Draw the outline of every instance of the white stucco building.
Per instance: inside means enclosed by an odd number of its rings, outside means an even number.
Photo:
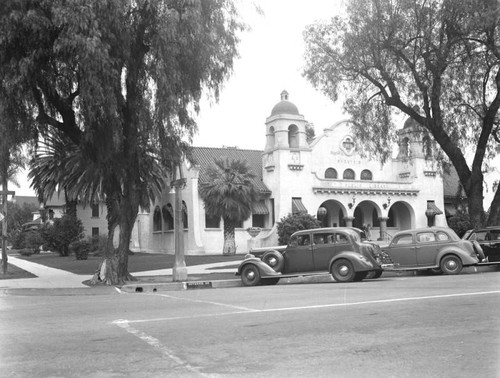
[[[185,254],[221,253],[223,244],[222,220],[214,219],[205,213],[203,202],[198,192],[198,183],[203,182],[205,169],[215,158],[224,157],[247,160],[256,176],[255,183],[261,193],[262,201],[254,205],[254,214],[235,231],[238,252],[247,251],[249,243],[260,246],[277,244],[276,222],[290,213],[305,211],[318,217],[325,226],[354,226],[371,225],[373,239],[385,239],[399,230],[432,225],[445,226],[443,180],[433,159],[433,143],[424,130],[411,120],[406,121],[403,128],[398,131],[399,149],[397,156],[383,165],[378,161],[363,158],[361,153],[363,146],[358,143],[353,134],[348,120],[337,122],[316,135],[312,141],[307,140],[306,129],[307,119],[289,99],[287,91],[282,91],[280,100],[272,109],[262,129],[264,145],[264,151],[241,150],[234,148],[212,148],[194,147],[193,154],[195,163],[183,166],[186,185],[182,192]],[[174,211],[174,190],[167,187],[164,194],[153,206],[150,213],[139,214],[131,246],[134,249],[156,252],[174,253],[173,215]],[[251,226],[263,228],[260,234],[253,239],[245,230]]]

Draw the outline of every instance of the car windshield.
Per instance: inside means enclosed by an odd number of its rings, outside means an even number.
[[[366,236],[365,232],[358,228],[351,228],[351,230],[355,232],[351,233],[355,239],[356,242],[362,241],[366,241],[368,240]]]
[[[489,240],[500,240],[500,230],[491,230],[489,233]]]

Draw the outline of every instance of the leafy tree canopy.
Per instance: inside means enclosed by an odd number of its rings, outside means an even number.
[[[500,61],[499,6],[496,0],[437,1],[417,0],[376,0],[370,1],[350,0],[345,15],[309,26],[304,33],[307,47],[305,77],[335,101],[341,93],[345,98],[344,107],[352,117],[355,133],[365,149],[385,161],[390,155],[395,136],[394,114],[401,114],[413,118],[433,136],[447,159],[456,169],[469,201],[469,210],[475,222],[479,223],[483,212],[483,176],[486,160],[494,155],[499,142],[498,110],[500,106]],[[497,192],[491,209],[500,208],[500,197]],[[468,164],[465,150],[473,154],[472,164]],[[490,214],[490,223],[495,215],[493,210]]]
[[[208,167],[207,172],[208,180],[200,184],[200,194],[205,203],[205,211],[212,216],[230,220],[237,223],[246,220],[252,213],[252,204],[259,199],[259,194],[252,181],[255,176],[246,162],[241,160],[231,160],[227,158],[215,160],[213,164]]]
[[[117,276],[112,278],[112,283],[122,282],[127,276],[127,254],[131,231],[140,206],[147,206],[152,193],[161,189],[165,181],[151,174],[161,169],[168,172],[188,151],[190,139],[196,130],[194,115],[198,110],[200,97],[206,91],[217,98],[224,79],[231,73],[233,60],[237,54],[238,32],[244,29],[232,2],[228,0],[140,0],[136,1],[120,0],[19,0],[0,3],[0,74],[3,88],[15,101],[16,109],[28,108],[39,136],[50,142],[71,143],[70,151],[62,152],[52,164],[62,157],[65,169],[72,168],[71,172],[51,174],[42,166],[37,166],[46,177],[38,181],[40,191],[56,190],[57,186],[73,191],[73,198],[81,195],[89,198],[100,189],[105,193],[112,230],[118,224],[120,232],[118,253],[110,264]],[[63,181],[51,186],[45,185],[55,178]],[[81,155],[78,159],[69,159],[69,153]],[[52,146],[41,153],[57,151]]]

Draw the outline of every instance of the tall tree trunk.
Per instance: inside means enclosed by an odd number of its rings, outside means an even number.
[[[1,176],[2,178],[2,188],[4,193],[6,194],[2,194],[2,211],[4,218],[1,224],[2,229],[1,232],[2,239],[1,241],[1,245],[2,253],[1,251],[2,261],[2,274],[5,275],[8,273],[8,258],[6,246],[7,238],[7,205],[8,207],[7,201],[7,197],[8,181],[6,172],[4,171]]]
[[[107,217],[108,221],[108,235],[106,247],[103,260],[100,264],[91,281],[92,284],[103,283],[109,285],[122,285],[127,281],[136,280],[128,271],[128,265],[129,245],[133,228],[138,212],[138,194],[131,190],[132,196],[124,197],[120,200],[112,200],[117,197],[116,193],[108,195],[106,201],[107,209],[108,213]],[[119,232],[119,239],[118,248],[114,248],[114,238],[117,227]]]
[[[471,175],[467,186],[465,186],[466,190],[467,197],[468,203],[468,211],[471,223],[476,228],[482,227],[485,221],[485,215],[483,203],[483,181],[484,177],[480,169],[473,167]]]
[[[233,221],[227,218],[224,218],[223,223],[224,221],[224,238],[223,255],[234,255],[236,254],[235,231],[235,225]]]

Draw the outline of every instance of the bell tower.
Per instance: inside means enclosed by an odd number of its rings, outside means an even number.
[[[266,144],[262,158],[263,174],[263,179],[266,185],[272,191],[275,207],[275,221],[292,212],[292,198],[302,197],[303,193],[308,193],[311,189],[301,188],[308,182],[311,169],[311,149],[307,141],[306,127],[307,121],[299,112],[297,106],[289,100],[289,93],[283,89],[280,101],[272,108],[271,114],[266,120]]]

